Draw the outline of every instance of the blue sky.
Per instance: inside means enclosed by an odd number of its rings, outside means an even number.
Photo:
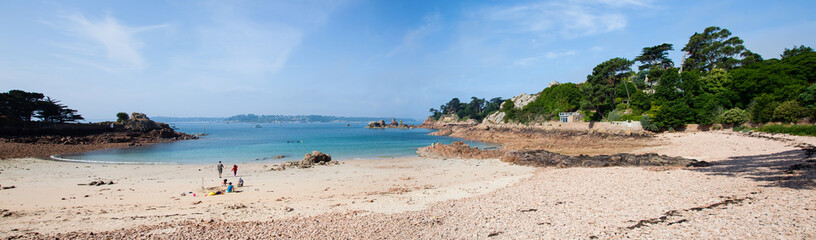
[[[678,62],[689,36],[712,25],[726,28],[744,40],[747,48],[767,58],[777,58],[784,48],[799,45],[816,46],[816,1],[659,1],[637,0],[507,1],[181,1],[35,1],[0,1],[0,90],[19,89],[44,93],[79,111],[88,119],[111,119],[118,112],[144,112],[151,116],[229,116],[242,113],[295,115],[300,114],[425,118],[430,107],[437,107],[454,97],[462,99],[504,97],[541,91],[550,82],[583,82],[596,64],[615,57],[635,58],[643,48],[667,42],[676,45],[670,56]]]

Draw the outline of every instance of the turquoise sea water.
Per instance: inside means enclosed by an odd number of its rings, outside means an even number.
[[[255,124],[197,123],[173,123],[178,131],[188,133],[205,133],[209,135],[196,140],[190,140],[120,149],[110,149],[83,153],[55,156],[56,159],[75,161],[130,163],[183,163],[187,164],[223,162],[228,163],[275,162],[297,160],[302,159],[305,154],[316,150],[330,155],[336,160],[383,158],[414,156],[417,148],[427,146],[437,141],[447,144],[462,139],[426,135],[433,130],[423,129],[364,129],[365,123],[333,123],[263,123],[261,128],[255,128]],[[467,142],[470,146],[492,147],[478,142]],[[286,158],[277,160],[271,159],[277,155],[286,155]]]

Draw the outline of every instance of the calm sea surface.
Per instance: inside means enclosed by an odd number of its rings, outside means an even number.
[[[290,161],[302,159],[305,154],[316,150],[330,155],[337,160],[381,158],[416,156],[416,149],[438,141],[445,144],[462,139],[426,135],[432,130],[424,129],[364,129],[365,123],[333,123],[263,123],[261,128],[255,128],[255,124],[197,123],[173,123],[178,131],[188,133],[205,133],[209,135],[196,140],[190,140],[120,149],[112,149],[82,153],[56,156],[57,159],[76,161],[129,163],[183,163],[187,164],[223,162],[228,163],[270,162]],[[478,142],[467,142],[470,146],[489,147],[496,147]],[[285,159],[273,160],[275,155],[287,155]]]

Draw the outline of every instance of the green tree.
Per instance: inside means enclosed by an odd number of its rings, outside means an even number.
[[[52,99],[48,97],[43,101],[38,102],[38,106],[34,117],[41,119],[41,121],[46,122],[61,123],[68,122],[72,122],[84,119],[81,115],[77,114],[77,111],[69,108],[68,107],[59,103],[60,101]]]
[[[660,79],[659,83],[655,88],[654,99],[657,103],[657,105],[662,105],[666,102],[671,101],[680,97],[682,93],[679,91],[680,79],[680,75],[673,69],[668,69],[665,73]]]
[[[663,69],[673,67],[674,63],[668,56],[668,51],[674,50],[672,44],[664,43],[659,45],[650,47],[644,47],[640,56],[638,56],[633,60],[640,62],[639,70],[641,71],[650,69],[654,67],[665,68]]]
[[[812,84],[806,88],[803,93],[802,93],[798,96],[798,100],[805,106],[809,108],[816,108],[816,84]]]
[[[558,114],[559,112],[572,111],[578,109],[581,98],[580,90],[576,84],[572,83],[563,83],[546,88],[539,93],[537,98],[531,102],[522,109],[524,113],[532,115],[546,115],[550,116]]]
[[[632,95],[632,100],[630,104],[634,109],[642,111],[648,111],[652,106],[651,99],[650,95],[647,94],[641,91],[635,91]]]
[[[128,120],[129,119],[129,115],[127,113],[123,112],[120,112],[116,114],[117,120],[119,122],[123,122]]]
[[[714,69],[706,75],[701,78],[702,87],[704,92],[715,94],[725,92],[729,90],[727,86],[731,83],[731,78],[729,74],[725,70],[719,69]]]
[[[715,68],[720,68],[728,70],[735,68],[739,65],[739,61],[734,58],[741,55],[746,50],[743,44],[743,40],[736,36],[732,37],[729,30],[714,26],[705,29],[703,33],[696,33],[690,37],[689,41],[682,50],[688,55],[683,64],[683,69],[696,69],[707,73]]]
[[[31,92],[27,92],[20,90],[10,90],[9,92],[0,94],[0,111],[0,115],[6,116],[8,118],[17,121],[31,121],[31,119],[40,106],[39,104],[45,96],[41,93]]]
[[[764,60],[762,56],[749,50],[745,50],[744,52],[739,55],[743,58],[739,61],[739,65],[742,66],[747,66],[752,64],[761,62]]]
[[[459,99],[457,98],[453,98],[447,103],[443,109],[445,114],[457,114],[461,107],[461,103]]]
[[[594,95],[589,99],[596,100],[608,100],[611,107],[615,107],[615,99],[617,96],[616,86],[623,78],[627,77],[632,73],[631,66],[634,62],[623,58],[613,58],[602,63],[593,68],[592,74],[587,76],[587,84],[592,85],[589,93]],[[596,106],[601,104],[601,102],[593,102]]]
[[[676,129],[690,122],[694,121],[695,114],[691,107],[684,101],[680,100],[675,100],[667,103],[660,108],[655,117],[654,121],[657,126],[661,128],[667,128]]]
[[[719,113],[720,105],[714,95],[709,93],[705,93],[694,97],[691,103],[694,113],[694,118],[692,122],[700,124],[712,124],[719,117]]]
[[[491,114],[491,113],[499,110],[499,108],[504,100],[500,97],[496,97],[491,99],[486,103],[483,113],[484,111],[485,116]]]
[[[501,107],[501,111],[505,113],[505,117],[503,121],[508,122],[512,120],[516,120],[517,110],[515,107],[514,103],[510,98],[503,103]]]
[[[807,53],[813,53],[815,52],[813,48],[804,46],[805,45],[801,45],[798,47],[795,46],[791,49],[785,48],[782,54],[780,55],[781,59],[784,59],[789,57],[798,56]]]
[[[728,89],[732,90],[738,98],[735,102],[735,106],[739,107],[746,106],[757,97],[762,94],[768,94],[776,101],[781,102],[791,100],[796,100],[804,90],[816,80],[816,53],[805,53],[797,56],[788,57],[782,60],[772,59],[748,66],[741,67],[727,72],[731,80]]]

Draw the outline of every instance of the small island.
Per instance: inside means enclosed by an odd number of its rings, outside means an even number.
[[[402,120],[398,121],[394,118],[393,117],[391,123],[387,124],[386,124],[384,120],[374,121],[370,122],[366,127],[367,128],[373,129],[392,128],[407,129],[411,129],[416,127],[415,125],[407,124],[403,124]]]

